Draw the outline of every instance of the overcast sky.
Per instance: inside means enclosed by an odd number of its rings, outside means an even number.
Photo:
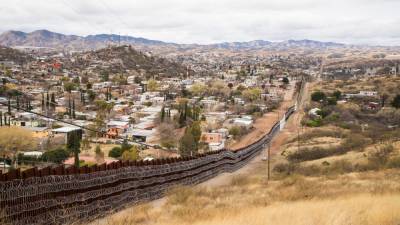
[[[400,45],[400,0],[11,0],[0,0],[0,32],[8,30],[19,30],[28,32],[39,29],[46,29],[61,33],[83,35],[102,33],[112,33],[180,43],[211,43],[227,41],[247,41],[261,39],[275,41],[293,39],[310,39],[358,44]]]

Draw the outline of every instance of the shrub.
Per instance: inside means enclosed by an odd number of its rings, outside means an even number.
[[[389,159],[388,164],[387,162],[387,167],[390,168],[400,168],[400,157],[396,157]]]
[[[274,166],[273,171],[274,172],[282,174],[286,174],[288,175],[292,174],[295,170],[296,166],[295,164],[290,162],[288,163],[284,162],[286,163],[279,163]]]
[[[337,152],[337,148],[326,149],[318,147],[314,147],[312,148],[305,148],[299,151],[294,152],[289,154],[287,157],[288,160],[292,162],[299,162],[313,160],[323,158],[328,156],[333,155]]]
[[[241,135],[241,128],[238,126],[234,126],[229,129],[229,134],[231,135],[236,139],[240,137]]]
[[[333,97],[329,97],[331,98],[328,98],[327,103],[329,105],[337,105],[337,99]]]
[[[342,131],[338,129],[328,129],[330,130],[324,129],[313,129],[301,135],[300,135],[299,139],[302,140],[307,140],[315,138],[324,137],[328,137],[341,138],[346,137],[346,134]],[[292,139],[291,142],[299,140],[298,139],[298,137],[296,137]]]
[[[58,149],[51,150],[44,153],[41,157],[42,160],[44,161],[48,161],[56,163],[61,163],[69,157],[69,151],[63,148],[56,148]]]
[[[123,152],[122,148],[120,147],[115,147],[111,149],[109,153],[109,157],[118,158],[122,156]]]
[[[139,156],[138,154],[138,150],[136,148],[132,148],[132,149],[124,151],[122,155],[122,159],[128,161],[132,161],[137,160]]]
[[[400,96],[398,93],[398,96],[397,94],[391,103],[391,105],[397,109],[399,109],[400,107]]]
[[[330,114],[330,112],[328,110],[322,109],[318,111],[317,110],[317,114],[323,118],[324,118]]]
[[[329,115],[324,118],[325,121],[328,122],[334,122],[339,121],[337,120],[341,117],[340,116],[338,113],[333,113]]]
[[[313,92],[311,95],[311,100],[314,101],[319,102],[326,99],[326,97],[325,93],[324,93],[320,91],[315,91],[317,92]]]
[[[359,134],[352,134],[343,141],[342,146],[343,152],[346,152],[352,150],[361,150],[367,145],[370,143],[370,140]]]
[[[306,121],[305,125],[309,127],[320,127],[322,124],[322,120],[320,118],[316,118],[316,119]]]
[[[332,95],[338,100],[342,97],[342,93],[338,90],[335,91],[335,93],[334,91]]]
[[[354,171],[354,167],[351,162],[350,162],[346,160],[338,160],[333,162],[330,167],[330,171],[328,172],[333,172],[342,174],[345,173],[349,173]]]
[[[377,166],[377,167],[381,167],[387,164],[390,155],[393,151],[394,149],[393,145],[386,145],[382,147],[381,147],[371,154],[368,158],[369,163],[370,163]],[[394,165],[396,164],[391,164]],[[394,163],[393,161],[392,163]]]

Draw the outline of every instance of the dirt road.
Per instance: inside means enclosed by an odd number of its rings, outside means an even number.
[[[281,119],[283,115],[289,107],[293,106],[294,102],[293,98],[294,90],[294,86],[291,86],[289,90],[285,94],[283,100],[279,109],[273,111],[265,114],[260,118],[257,119],[254,124],[254,129],[248,134],[243,137],[237,142],[227,147],[230,149],[235,150],[249,145],[253,143],[269,132],[269,131],[275,123]]]

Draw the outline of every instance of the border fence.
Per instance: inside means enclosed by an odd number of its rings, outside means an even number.
[[[102,216],[113,211],[117,211],[128,206],[142,202],[156,199],[162,197],[167,190],[176,185],[191,185],[200,183],[216,176],[224,172],[232,172],[240,168],[261,152],[272,139],[280,131],[280,121],[278,121],[268,133],[252,144],[243,148],[233,151],[227,149],[201,154],[191,157],[159,159],[151,161],[130,161],[124,162],[120,161],[112,163],[78,168],[61,166],[53,168],[48,167],[41,169],[34,168],[23,171],[15,170],[5,174],[0,174],[0,223],[40,225],[38,224],[68,224],[89,221]],[[302,81],[299,89],[296,105],[289,108],[282,118],[287,121],[296,109],[305,83]]]

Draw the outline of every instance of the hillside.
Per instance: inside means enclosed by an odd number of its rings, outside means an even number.
[[[110,65],[109,66],[100,70],[112,73],[117,73],[128,70],[131,71],[135,71],[138,73],[144,73],[148,76],[156,75],[167,76],[171,77],[174,76],[180,76],[187,73],[187,69],[180,64],[173,62],[163,58],[148,55],[143,53],[136,50],[130,46],[121,46],[119,47],[113,47],[105,48],[94,51],[85,52],[80,55],[80,60],[75,65],[70,65],[72,69],[80,66],[78,65],[89,65],[92,61],[103,62]]]
[[[259,40],[244,42],[228,42],[204,45],[194,44],[182,44],[170,43],[137,37],[127,36],[121,36],[114,34],[101,34],[84,36],[68,35],[57,33],[46,30],[38,30],[28,33],[17,31],[7,31],[0,35],[0,45],[12,47],[17,46],[23,46],[46,47],[58,49],[69,49],[80,50],[84,49],[88,50],[103,48],[111,44],[126,44],[144,47],[155,47],[172,48],[177,50],[186,49],[204,49],[202,50],[213,48],[235,50],[247,50],[270,49],[308,48],[316,49],[335,48],[341,48],[347,45],[330,42],[323,42],[311,40],[291,40],[279,42],[272,42],[263,40]]]
[[[121,36],[113,34],[110,35],[106,34],[90,35],[85,37],[74,35],[67,35],[53,32],[46,30],[39,30],[28,33],[17,31],[7,31],[0,35],[0,44],[6,46],[12,47],[17,46],[49,47],[50,48],[61,49],[65,48],[78,50],[87,49],[85,50],[103,48],[111,44],[116,44],[120,42],[127,44],[134,44],[153,45],[168,44],[163,42],[150,40],[142,38],[138,38],[127,36]]]
[[[30,56],[17,50],[10,48],[2,46],[0,46],[0,61],[12,61],[17,63],[20,64],[24,63],[32,59]]]

